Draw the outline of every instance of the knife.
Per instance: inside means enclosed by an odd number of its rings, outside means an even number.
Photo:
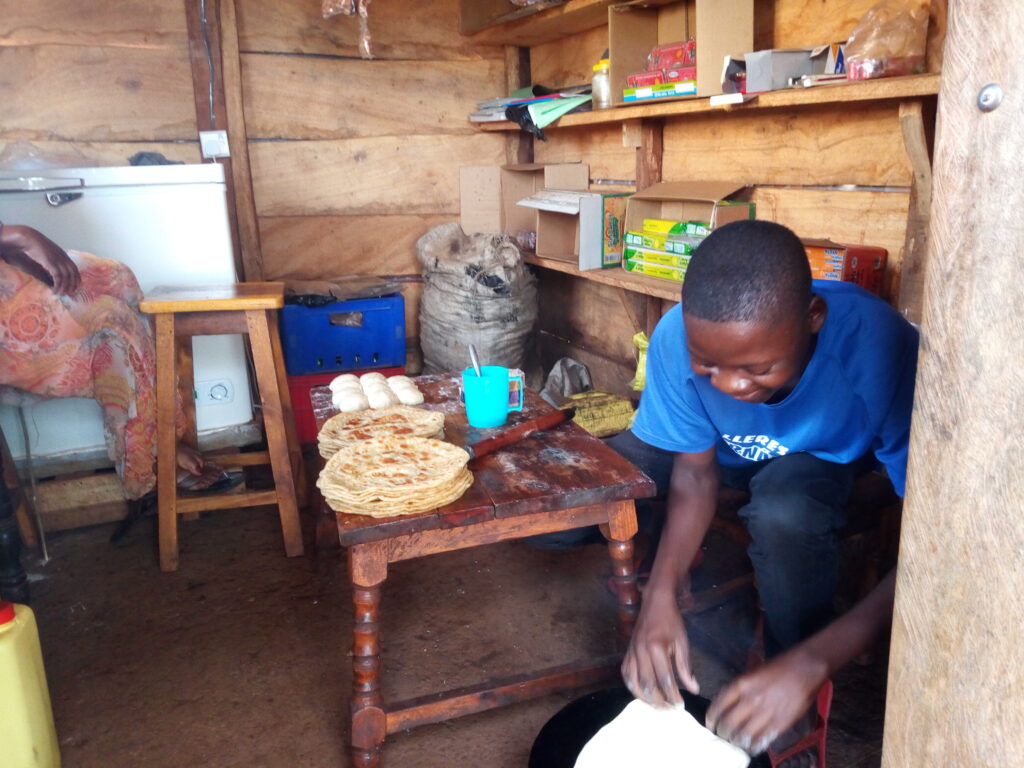
[[[509,429],[492,436],[483,439],[466,447],[471,459],[477,459],[521,440],[537,432],[549,429],[573,418],[576,411],[575,407],[561,410],[557,410],[529,420]]]

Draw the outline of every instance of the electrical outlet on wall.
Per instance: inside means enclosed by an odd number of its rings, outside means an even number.
[[[234,402],[234,390],[231,380],[224,379],[200,382],[196,382],[195,387],[196,406],[202,406],[219,405]]]
[[[228,140],[226,131],[222,130],[216,131],[199,131],[199,138],[203,157],[207,159],[230,156]]]

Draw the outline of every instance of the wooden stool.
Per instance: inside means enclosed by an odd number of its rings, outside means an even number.
[[[304,473],[277,328],[276,311],[283,306],[283,283],[239,283],[194,287],[162,286],[152,290],[140,303],[140,311],[155,315],[156,326],[157,410],[157,489],[160,563],[162,571],[175,571],[178,565],[177,517],[203,511],[270,504],[278,506],[287,557],[304,553],[298,514],[297,481]],[[261,402],[268,452],[220,455],[216,460],[226,466],[270,464],[276,488],[266,491],[246,491],[244,487],[220,494],[178,496],[176,478],[175,386],[181,385],[188,426],[184,440],[196,443],[191,344],[193,335],[248,334]],[[299,493],[304,496],[305,483],[299,482]]]

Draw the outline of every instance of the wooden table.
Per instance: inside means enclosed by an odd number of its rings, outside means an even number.
[[[442,508],[419,514],[385,519],[336,513],[340,544],[347,549],[354,604],[351,748],[353,765],[362,768],[378,765],[386,735],[617,676],[620,656],[593,659],[400,702],[384,702],[379,682],[381,669],[380,638],[381,587],[387,577],[389,563],[533,535],[598,524],[608,540],[617,595],[619,627],[624,638],[631,632],[639,604],[633,562],[633,538],[637,529],[633,499],[654,495],[654,482],[611,449],[572,422],[555,427],[471,463],[475,482],[462,498]],[[512,413],[505,428],[480,430],[467,426],[456,374],[417,378],[426,401],[424,407],[444,412],[446,441],[464,446],[551,410],[551,406],[529,391],[523,412]],[[312,405],[318,426],[335,413],[326,387],[311,390]],[[336,516],[324,506],[324,515]]]

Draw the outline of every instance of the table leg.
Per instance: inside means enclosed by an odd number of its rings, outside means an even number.
[[[634,501],[628,500],[611,505],[607,530],[602,525],[602,531],[609,540],[609,550],[612,560],[612,572],[617,601],[620,632],[625,641],[630,637],[638,614],[639,596],[634,565],[634,549],[633,538],[637,531]]]
[[[351,702],[351,755],[353,768],[377,768],[386,734],[386,722],[380,685],[381,658],[380,653],[380,628],[379,617],[381,586],[387,576],[387,542],[372,542],[354,546],[349,551],[349,568],[354,601],[353,652],[353,690]]]

